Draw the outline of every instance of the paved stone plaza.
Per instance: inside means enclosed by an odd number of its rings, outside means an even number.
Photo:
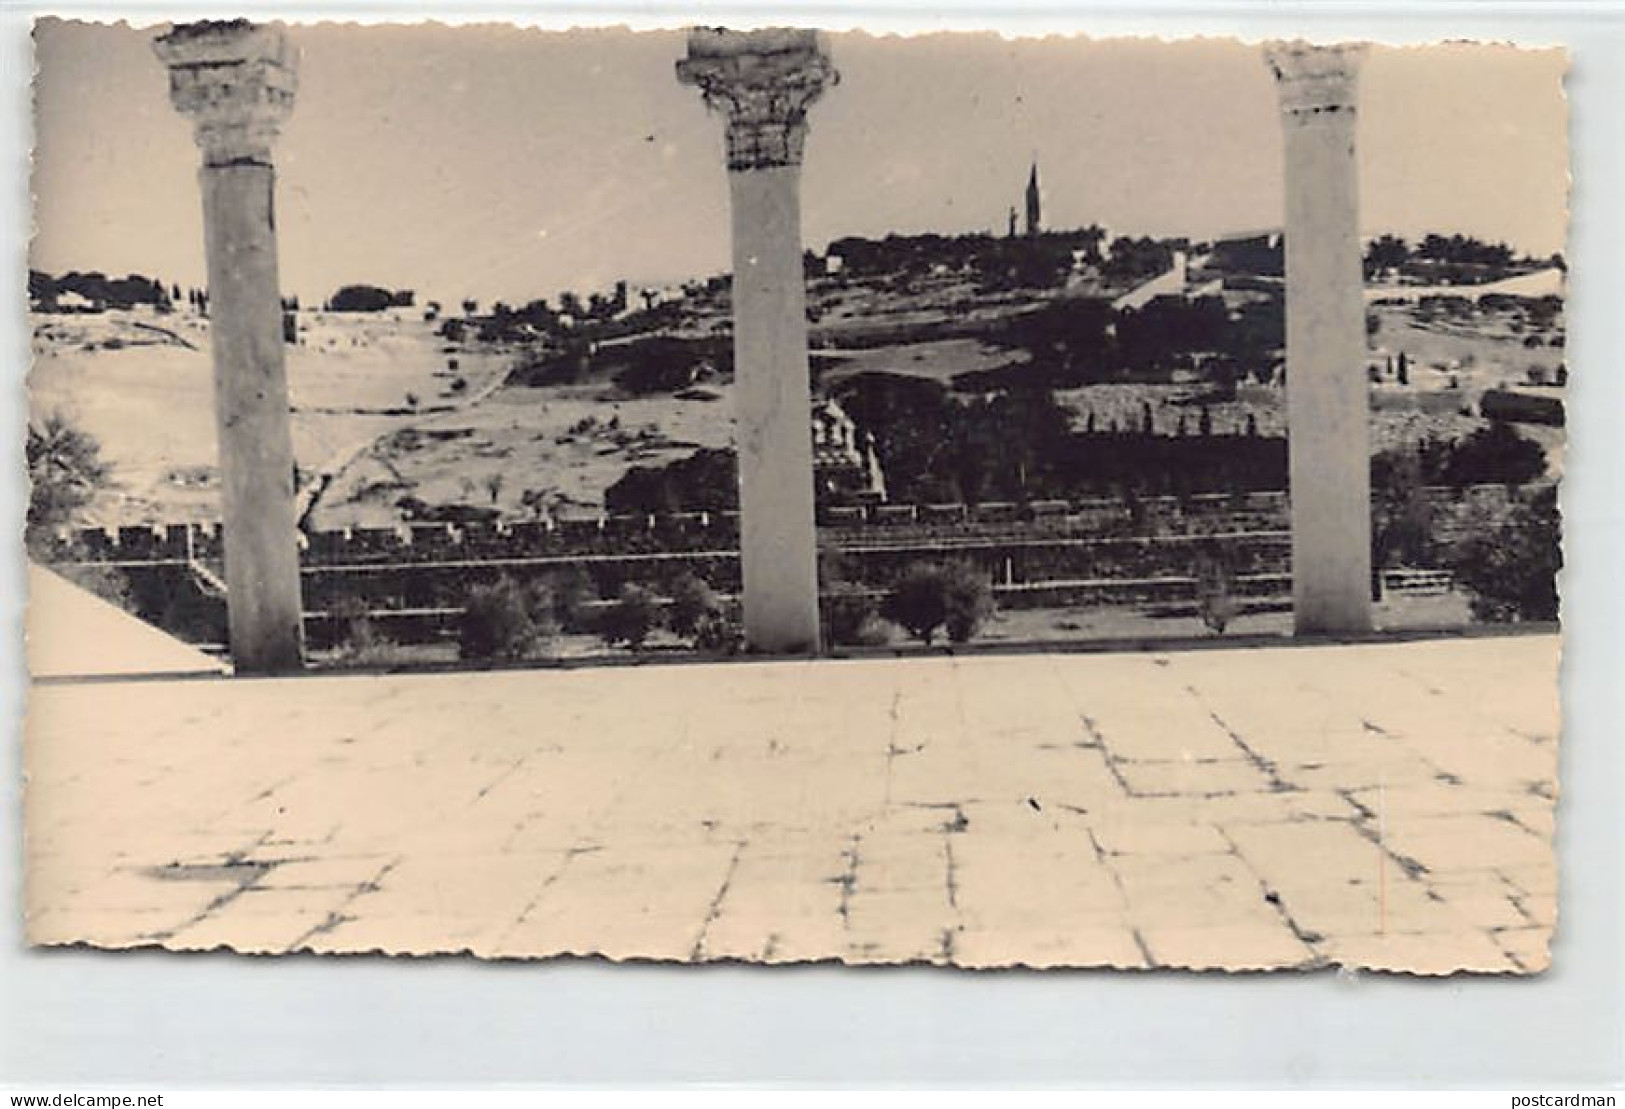
[[[961,965],[1286,968],[1339,964],[1420,972],[1541,970],[1554,922],[1558,638],[1544,635],[1357,646],[655,666],[425,675],[36,684],[30,695],[27,807],[30,931],[33,942],[277,952],[463,952],[499,958],[598,953],[614,959],[933,962]]]

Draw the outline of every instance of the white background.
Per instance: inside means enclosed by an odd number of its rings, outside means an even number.
[[[1616,1086],[1625,1081],[1625,918],[1625,806],[1625,592],[1613,578],[1625,565],[1621,435],[1625,365],[1625,5],[1618,3],[1029,3],[997,14],[968,4],[683,5],[647,0],[633,8],[588,5],[233,5],[61,4],[0,10],[0,213],[8,255],[0,279],[0,428],[6,453],[0,485],[0,530],[20,536],[25,497],[21,448],[25,414],[29,19],[40,13],[154,20],[207,16],[514,19],[549,24],[628,22],[639,26],[775,21],[890,30],[993,27],[1010,33],[1199,34],[1422,42],[1458,37],[1567,45],[1572,52],[1573,162],[1570,451],[1562,498],[1566,521],[1564,710],[1559,838],[1563,885],[1554,970],[1536,979],[1420,981],[1383,975],[966,972],[921,968],[608,965],[599,961],[485,965],[471,959],[285,958],[26,950],[21,929],[21,722],[26,686],[20,645],[24,582],[20,543],[8,546],[0,573],[0,716],[10,727],[0,779],[0,1085],[55,1091],[101,1086],[146,1087],[746,1083],[874,1085],[1351,1086],[1465,1086],[1528,1090]]]

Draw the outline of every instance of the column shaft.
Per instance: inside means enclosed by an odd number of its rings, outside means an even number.
[[[730,172],[733,252],[734,352],[745,635],[752,649],[771,652],[816,651],[820,639],[809,383],[799,193],[799,164]]]
[[[231,654],[238,672],[297,671],[302,661],[301,596],[289,406],[282,334],[273,205],[274,171],[268,164],[248,163],[204,167],[200,174],[205,225],[216,419],[220,468]]]
[[[1312,69],[1312,96],[1302,96],[1302,81],[1284,110],[1287,387],[1294,619],[1298,634],[1360,633],[1371,629],[1370,579],[1371,567],[1369,404],[1365,366],[1366,344],[1361,245],[1359,237],[1353,59],[1342,68],[1332,60],[1334,49],[1296,54],[1299,66]]]

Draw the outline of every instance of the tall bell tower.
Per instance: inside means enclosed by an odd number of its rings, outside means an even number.
[[[1026,234],[1030,237],[1038,235],[1042,229],[1041,206],[1041,191],[1039,183],[1038,170],[1035,158],[1031,166],[1029,180],[1027,184],[1025,196]]]

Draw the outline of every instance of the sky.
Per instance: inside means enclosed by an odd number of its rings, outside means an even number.
[[[315,303],[345,283],[417,289],[418,299],[523,301],[630,280],[635,286],[724,272],[730,262],[722,121],[673,76],[685,46],[681,32],[548,31],[487,27],[318,25],[288,29],[301,51],[298,101],[275,149],[279,246],[283,289]],[[1212,235],[1281,225],[1281,137],[1274,85],[1257,47],[1226,40],[1004,39],[994,35],[873,36],[836,34],[830,47],[842,80],[813,107],[802,185],[804,240],[814,250],[843,235],[998,230],[1038,159],[1047,227],[1103,224],[1111,233]],[[1562,51],[1463,46],[1372,50],[1361,74],[1359,149],[1362,228],[1368,234],[1471,233],[1541,256],[1564,248],[1568,175]],[[149,47],[156,30],[45,20],[36,27],[35,268],[145,274],[183,285],[203,284],[203,241],[192,126],[169,106],[166,74]]]

